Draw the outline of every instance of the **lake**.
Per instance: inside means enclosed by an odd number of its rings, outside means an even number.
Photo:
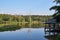
[[[21,29],[13,31],[6,31],[0,32],[0,40],[49,40],[44,37],[45,35],[44,28],[21,28]]]

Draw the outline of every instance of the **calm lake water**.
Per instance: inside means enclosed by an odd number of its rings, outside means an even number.
[[[44,32],[44,28],[21,28],[21,29],[14,31],[8,31],[0,32],[0,40],[48,40],[43,36],[45,36]]]

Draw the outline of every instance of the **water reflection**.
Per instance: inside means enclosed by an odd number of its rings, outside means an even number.
[[[46,32],[45,30],[45,36],[44,37],[49,40],[60,40],[60,32]]]
[[[20,26],[16,25],[7,25],[0,27],[0,29],[1,33],[3,31],[15,31],[21,28]]]
[[[44,32],[44,28],[41,28],[41,26],[39,24],[33,24],[33,25],[32,24],[28,24],[28,23],[24,25],[7,25],[7,26],[4,26],[0,28],[0,40],[50,40],[52,38],[47,35],[47,36],[44,33],[46,33]],[[55,38],[55,37],[54,37]],[[53,39],[53,38],[52,39]]]
[[[48,40],[44,38],[44,28],[21,28],[21,29],[14,31],[11,32],[11,31],[0,32],[0,40]]]
[[[42,27],[38,24],[36,24],[26,23],[22,25],[21,22],[19,26],[18,24],[16,25],[6,25],[0,26],[0,31],[13,31],[17,30],[21,28],[40,28]]]

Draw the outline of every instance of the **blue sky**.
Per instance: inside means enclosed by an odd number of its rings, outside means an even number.
[[[53,0],[0,0],[0,13],[13,14],[26,15],[52,15],[54,12],[55,11],[51,11],[48,9],[54,5]]]

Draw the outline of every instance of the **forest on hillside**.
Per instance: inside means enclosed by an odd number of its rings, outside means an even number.
[[[27,16],[19,15],[14,15],[4,14],[0,14],[0,22],[5,21],[15,21],[20,22],[18,21],[22,22],[22,20],[26,20],[24,21],[29,22],[30,20],[30,16],[31,18],[32,21],[37,21],[44,22],[49,19],[53,17],[50,15],[51,16],[45,15],[25,15]]]
[[[0,25],[3,24],[11,24],[16,25],[14,24],[25,25],[26,23],[29,24],[40,24],[38,25],[43,26],[44,22],[49,19],[53,17],[50,15],[51,16],[45,15],[14,15],[4,14],[0,14]]]

